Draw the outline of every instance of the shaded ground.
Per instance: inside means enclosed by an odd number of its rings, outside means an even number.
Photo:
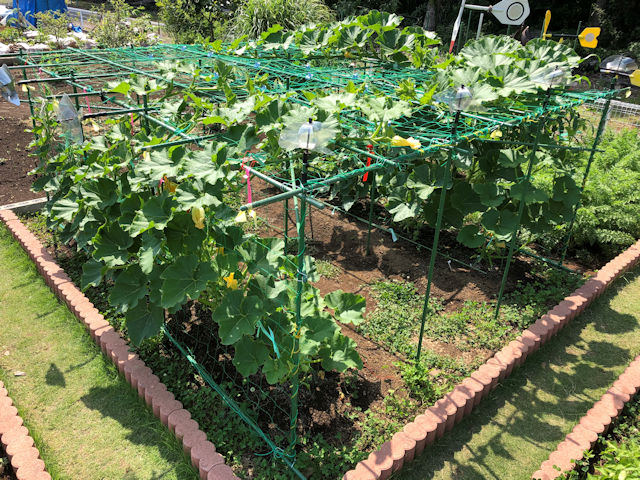
[[[640,268],[619,279],[611,290],[600,298],[527,361],[507,379],[466,419],[409,465],[396,478],[405,480],[448,479],[529,479],[532,474],[572,429],[640,351]]]

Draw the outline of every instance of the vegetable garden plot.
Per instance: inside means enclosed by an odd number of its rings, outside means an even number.
[[[521,227],[531,232],[572,222],[583,176],[565,157],[551,152],[592,151],[596,148],[569,144],[562,134],[575,132],[574,107],[616,92],[567,92],[568,70],[580,60],[566,46],[540,41],[522,45],[492,36],[470,44],[456,57],[438,58],[430,47],[438,42],[421,29],[397,29],[399,18],[374,12],[348,22],[289,33],[273,28],[258,43],[200,46],[167,45],[144,48],[81,51],[73,49],[21,58],[22,85],[53,85],[39,101],[28,87],[40,164],[35,188],[48,192],[50,222],[62,242],[73,241],[92,258],[83,266],[83,286],[114,283],[108,300],[123,315],[130,338],[138,342],[163,330],[167,339],[180,348],[202,377],[268,446],[268,451],[295,468],[300,379],[317,371],[344,371],[362,366],[354,341],[340,333],[339,323],[361,324],[365,301],[353,293],[337,291],[323,296],[311,284],[315,266],[307,254],[305,220],[311,208],[325,207],[317,195],[330,195],[348,209],[359,198],[370,197],[370,226],[376,199],[382,201],[395,221],[435,226],[421,331],[429,311],[428,298],[441,229],[453,227],[463,245],[488,250],[509,242],[500,300]],[[258,207],[280,201],[295,214],[296,238],[264,239],[246,233],[242,224],[255,218]],[[213,316],[196,334],[188,322],[174,319],[194,299]],[[251,198],[250,178],[259,177],[282,191],[268,198]],[[61,116],[58,105],[85,107],[83,130],[75,118]],[[536,185],[533,172],[545,168],[556,171],[549,185]],[[229,381],[245,390],[242,402],[226,394],[221,384]],[[286,255],[289,241],[297,243],[297,255]],[[82,144],[74,142],[95,129],[93,139]],[[226,381],[214,376],[218,365]],[[473,100],[460,101],[465,90]]]

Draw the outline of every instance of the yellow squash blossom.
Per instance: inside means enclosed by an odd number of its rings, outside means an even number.
[[[393,146],[409,147],[415,150],[421,148],[421,144],[419,140],[417,140],[412,137],[406,138],[407,139],[397,135],[392,138],[391,142]]]
[[[235,222],[238,223],[242,223],[247,222],[249,217],[255,220],[256,216],[255,210],[251,209],[247,211],[240,211],[235,218]]]
[[[201,207],[193,207],[191,211],[192,217],[192,219],[197,229],[204,229],[204,222],[205,216],[204,209]]]
[[[227,277],[223,277],[226,283],[227,288],[234,290],[238,289],[238,281],[234,278],[234,274],[232,271]]]
[[[502,137],[502,133],[501,130],[495,130],[491,132],[490,137],[493,139],[497,139]]]
[[[175,193],[177,187],[177,183],[173,182],[167,178],[166,174],[163,178],[163,189],[171,193]]]

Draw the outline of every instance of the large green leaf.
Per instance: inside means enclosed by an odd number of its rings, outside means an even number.
[[[505,150],[500,151],[498,158],[498,163],[503,166],[509,168],[518,166],[526,162],[529,158],[529,156],[523,153],[518,150]]]
[[[350,368],[354,368],[358,369],[362,368],[362,361],[356,349],[356,343],[351,339],[336,332],[328,344],[321,349],[319,353],[322,360],[321,362],[322,368],[328,371],[335,370],[339,372],[343,372]]]
[[[143,273],[139,265],[133,264],[126,269],[121,271],[115,279],[115,283],[109,295],[109,302],[113,305],[121,307],[124,311],[136,306],[139,300],[145,296],[147,292],[147,278]]]
[[[523,181],[514,185],[510,188],[511,197],[518,200],[523,201],[527,204],[531,203],[547,201],[549,197],[545,191],[532,185],[531,181]]]
[[[148,157],[144,156],[136,163],[136,174],[142,175],[152,179],[158,181],[164,176],[170,177],[174,177],[178,170],[178,165],[173,157],[170,157],[168,151],[163,149],[164,150],[153,150]]]
[[[173,264],[166,268],[161,276],[163,280],[162,289],[162,306],[166,308],[170,308],[184,304],[188,298],[196,299],[205,288],[208,282],[215,281],[218,277],[217,273],[212,267],[210,262],[202,262],[194,255],[186,255],[175,259]]]
[[[128,230],[133,238],[148,230],[154,228],[158,230],[163,230],[171,219],[173,215],[172,207],[175,207],[175,201],[171,195],[164,191],[162,195],[153,197],[144,203],[142,209],[137,212]]]
[[[142,245],[138,253],[140,266],[143,273],[148,274],[152,271],[155,257],[160,253],[163,242],[159,234],[152,230],[142,234]]]
[[[51,216],[54,218],[64,220],[68,222],[72,221],[79,208],[79,204],[71,198],[62,198],[54,203],[51,208]]]
[[[325,296],[325,301],[328,307],[334,309],[337,320],[338,319],[343,323],[350,323],[357,325],[364,321],[363,315],[366,307],[366,303],[365,298],[359,295],[345,292],[341,290],[337,290]]]
[[[97,207],[99,209],[104,209],[116,203],[118,199],[117,184],[113,180],[105,178],[99,178],[94,181],[87,181],[82,184],[80,190],[85,206]]]
[[[263,365],[263,372],[268,383],[272,385],[282,382],[290,373],[290,368],[287,362],[282,359],[278,359],[268,358]]]
[[[255,374],[258,370],[269,358],[269,349],[262,343],[245,336],[241,338],[238,342],[234,344],[235,354],[233,359],[233,363],[236,367],[239,373],[245,377]]]
[[[125,323],[129,337],[135,345],[139,345],[144,339],[152,337],[158,334],[164,322],[164,310],[158,306],[149,304],[145,301],[139,301],[137,306],[127,311],[125,318]]]
[[[93,256],[96,260],[103,261],[108,267],[112,267],[125,264],[129,256],[128,248],[133,244],[133,238],[116,223],[111,223],[101,227],[93,240],[94,249]]]
[[[212,141],[202,150],[189,152],[184,160],[178,181],[191,176],[213,185],[225,178],[226,172],[216,162],[217,156],[219,149],[225,147],[216,146]]]
[[[388,211],[394,215],[393,219],[396,223],[406,219],[415,217],[417,214],[419,209],[419,205],[416,201],[411,203],[401,203]]]
[[[477,183],[472,185],[473,190],[479,195],[480,201],[482,204],[488,207],[498,207],[504,202],[505,198],[503,188],[495,183],[487,183],[481,184]]]
[[[457,236],[457,241],[470,248],[478,248],[485,243],[485,238],[480,231],[480,228],[476,225],[465,225],[459,232]]]
[[[220,304],[212,314],[212,318],[219,326],[219,334],[221,341],[224,345],[229,345],[234,344],[245,335],[252,335],[255,333],[257,321],[263,316],[261,300],[257,297],[253,296],[249,296],[245,297],[243,292],[238,290],[232,290],[227,293]]]
[[[465,215],[469,213],[484,209],[480,207],[480,196],[473,190],[471,185],[465,181],[456,181],[452,190],[451,197],[451,205]]]
[[[491,208],[482,215],[481,222],[486,229],[494,232],[498,240],[510,240],[515,231],[518,226],[518,215],[510,210],[505,209],[501,211]]]
[[[311,339],[320,342],[330,339],[339,331],[339,327],[329,314],[322,312],[320,314],[306,317],[304,319],[304,326],[309,330],[304,334]]]
[[[385,124],[390,121],[395,120],[403,116],[410,116],[412,111],[409,104],[404,101],[393,101],[388,99],[388,97],[367,97],[360,105],[361,110],[371,121],[378,122]]]
[[[86,289],[90,286],[98,286],[102,280],[103,275],[106,269],[106,268],[102,263],[98,262],[93,259],[89,259],[88,261],[84,263],[82,267],[81,286],[82,290]]]

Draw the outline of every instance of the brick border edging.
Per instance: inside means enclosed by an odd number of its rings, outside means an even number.
[[[378,450],[371,453],[367,459],[358,463],[354,469],[345,473],[342,480],[384,480],[402,468],[405,462],[409,462],[422,453],[425,447],[441,437],[473,410],[488,393],[496,387],[498,382],[509,376],[514,368],[521,365],[527,357],[536,351],[571,320],[582,311],[623,273],[634,266],[640,259],[640,240],[627,250],[609,262],[593,277],[549,311],[513,341],[503,348],[451,391],[398,432]],[[607,392],[601,401],[603,407],[607,412],[621,405],[620,392],[614,393]],[[634,378],[640,382],[640,360],[637,359],[636,373]]]
[[[18,480],[52,480],[50,474],[46,471],[46,467],[34,442],[23,422],[2,381],[0,381],[0,441]]]
[[[530,478],[540,480],[552,480],[566,472],[573,470],[575,466],[574,462],[582,459],[585,451],[590,450],[598,440],[599,435],[606,433],[612,424],[622,411],[625,404],[635,396],[640,390],[640,355],[638,355],[612,385],[593,406],[565,438],[541,465],[539,469]]]
[[[86,327],[105,355],[110,358],[132,387],[153,411],[154,415],[160,419],[175,435],[182,442],[185,453],[190,456],[193,466],[198,469],[200,478],[204,480],[238,480],[230,467],[226,465],[224,457],[217,452],[215,446],[206,439],[206,435],[195,420],[191,419],[191,415],[166,387],[138,355],[130,351],[128,343],[105,319],[94,306],[76,286],[35,236],[19,219],[12,210],[0,210],[0,219],[35,264],[38,271],[53,292]],[[13,407],[0,409],[0,433],[5,410],[10,411]],[[24,480],[30,479],[41,480],[41,477],[25,477]],[[0,407],[4,406],[0,395]],[[34,447],[36,454],[36,459],[39,455]]]

